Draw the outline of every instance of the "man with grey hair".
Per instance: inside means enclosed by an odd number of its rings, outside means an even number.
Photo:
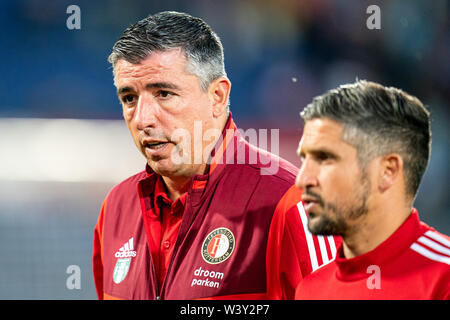
[[[308,228],[313,234],[342,236],[343,242],[334,261],[308,276],[297,288],[296,299],[450,299],[450,238],[438,232],[419,220],[418,212],[413,205],[422,177],[426,169],[431,149],[431,137],[429,113],[418,99],[398,89],[364,81],[341,86],[315,99],[300,113],[305,122],[303,134],[298,150],[302,165],[296,180],[296,185],[303,190],[302,198],[308,217]]]
[[[104,201],[94,233],[93,268],[97,294],[100,299],[182,299],[205,298],[248,299],[293,299],[296,287],[300,280],[323,262],[323,258],[332,259],[332,252],[321,252],[322,245],[303,229],[299,213],[300,192],[293,186],[298,169],[287,162],[246,142],[235,126],[229,107],[230,82],[225,73],[223,49],[219,38],[203,20],[179,12],[162,12],[148,17],[128,27],[115,45],[109,59],[113,66],[114,82],[123,111],[123,116],[136,146],[147,160],[146,169],[120,183],[111,190]],[[267,164],[277,162],[277,171],[267,174]],[[257,155],[257,163],[248,163],[250,152]],[[328,249],[335,246],[333,238],[321,239],[329,243]]]

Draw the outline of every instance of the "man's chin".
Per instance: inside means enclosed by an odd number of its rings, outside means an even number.
[[[163,176],[175,176],[179,170],[179,168],[172,163],[167,159],[162,159],[158,161],[153,161],[151,160],[147,161],[151,169],[157,174]]]
[[[323,234],[324,231],[323,224],[320,220],[321,220],[320,217],[316,216],[314,213],[310,212],[308,216],[308,230],[314,235],[319,235]]]
[[[322,235],[326,236],[333,235],[340,235],[339,227],[336,222],[330,219],[324,215],[320,215],[310,212],[308,218],[308,228],[312,235]]]

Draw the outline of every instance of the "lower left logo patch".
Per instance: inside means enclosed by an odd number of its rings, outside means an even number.
[[[117,284],[118,284],[124,280],[128,272],[131,260],[131,258],[122,258],[117,260],[114,270],[113,275],[113,281]]]
[[[132,257],[136,257],[136,251],[134,251],[133,238],[131,238],[116,252],[115,257],[119,258],[116,263],[113,273],[113,280],[117,285],[124,280],[129,270]]]

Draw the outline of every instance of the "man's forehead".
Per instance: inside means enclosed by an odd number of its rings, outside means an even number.
[[[303,137],[314,138],[325,138],[335,140],[341,140],[344,127],[343,124],[327,118],[317,118],[307,121],[306,121],[303,132]]]
[[[332,146],[338,144],[345,143],[342,139],[343,130],[344,128],[342,124],[327,118],[318,118],[306,121],[303,131],[302,137],[299,143],[298,152],[301,150],[322,146]]]
[[[132,80],[137,80],[170,72],[175,71],[183,72],[185,70],[187,59],[180,49],[172,49],[165,51],[157,51],[150,54],[138,64],[132,63],[124,59],[119,59],[114,66],[114,82],[117,86],[122,82]]]

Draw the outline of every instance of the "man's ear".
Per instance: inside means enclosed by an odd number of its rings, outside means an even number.
[[[229,98],[231,87],[231,82],[225,77],[220,77],[213,81],[210,86],[208,90],[209,96],[212,103],[212,107],[213,117],[217,118],[225,113],[227,109]]]
[[[390,188],[402,177],[404,163],[403,165],[403,159],[400,155],[396,153],[392,153],[382,157],[380,161],[379,172],[379,181],[378,185],[379,191],[383,193]]]

